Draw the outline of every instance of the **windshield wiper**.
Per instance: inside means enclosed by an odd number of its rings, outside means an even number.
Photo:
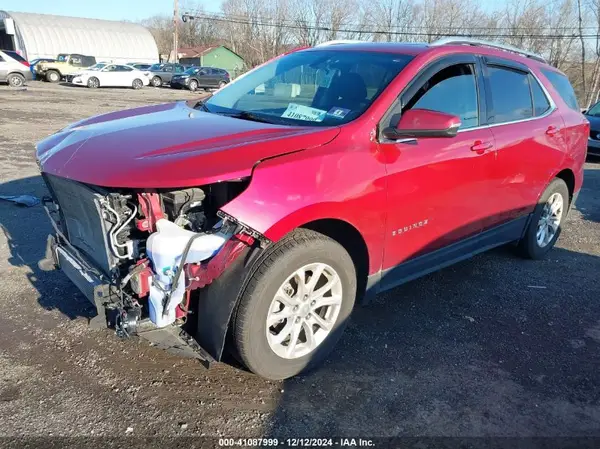
[[[262,115],[257,114],[247,111],[241,111],[239,112],[230,114],[226,113],[222,114],[230,117],[259,122],[273,124],[290,124],[286,121],[280,120],[276,117],[269,116],[269,118],[265,117]]]

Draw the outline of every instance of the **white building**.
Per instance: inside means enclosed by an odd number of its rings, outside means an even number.
[[[138,24],[133,23],[92,19],[40,14],[0,11],[0,49],[16,50],[29,61],[39,58],[56,58],[59,53],[76,53],[94,57],[99,61],[156,63],[159,59],[159,53],[154,39],[149,30]]]

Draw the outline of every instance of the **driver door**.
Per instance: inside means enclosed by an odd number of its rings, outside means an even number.
[[[494,139],[491,131],[485,126],[485,100],[480,66],[477,59],[471,55],[445,57],[426,67],[404,91],[395,105],[380,124],[380,130],[388,126],[395,126],[403,112],[410,109],[426,109],[457,115],[462,121],[456,137],[425,137],[388,141],[381,136],[379,146],[387,162],[388,214],[383,268],[392,270],[393,276],[384,276],[382,282],[389,287],[441,266],[461,254],[467,255],[478,243],[477,236],[482,229],[482,224],[490,210],[491,174],[495,161]],[[396,267],[408,261],[412,262]]]

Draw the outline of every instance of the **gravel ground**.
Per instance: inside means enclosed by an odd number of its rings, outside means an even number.
[[[208,371],[192,360],[179,359],[136,339],[120,342],[111,331],[91,331],[86,321],[93,313],[87,302],[61,272],[41,272],[35,263],[42,257],[50,226],[41,207],[23,208],[0,201],[0,436],[250,436],[295,437],[318,436],[600,436],[600,171],[600,165],[591,160],[586,166],[586,179],[577,207],[557,247],[545,261],[523,261],[504,247],[410,283],[378,297],[372,305],[359,308],[337,350],[319,371],[284,382],[268,382],[231,366],[219,363]],[[91,90],[33,82],[27,90],[16,91],[0,86],[0,194],[28,193],[40,196],[45,192],[33,158],[33,143],[68,124],[91,115],[146,104],[199,97],[191,92],[149,88],[139,91],[112,89]]]

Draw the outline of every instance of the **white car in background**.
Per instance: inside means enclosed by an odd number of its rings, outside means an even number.
[[[99,63],[87,70],[78,73],[72,78],[71,83],[75,85],[86,86],[89,88],[108,87],[130,87],[137,90],[149,85],[149,80],[150,72],[144,72],[128,65]]]

